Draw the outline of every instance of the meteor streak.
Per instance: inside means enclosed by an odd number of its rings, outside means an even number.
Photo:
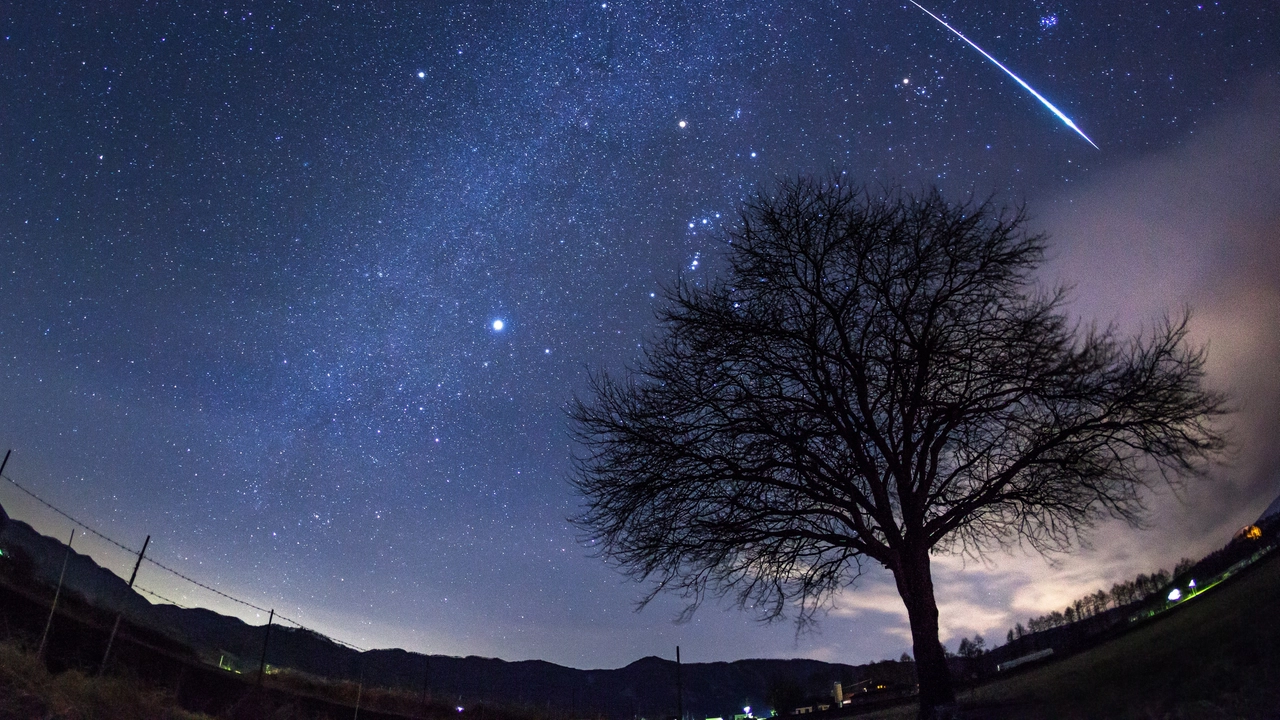
[[[993,63],[1029,92],[1046,107],[1066,125],[1078,134],[1096,149],[1100,149],[1072,120],[1049,101],[995,58],[939,17],[918,3],[913,0],[907,0],[941,24]]]

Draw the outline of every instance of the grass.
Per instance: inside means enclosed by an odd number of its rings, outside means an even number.
[[[211,716],[184,710],[169,693],[149,687],[135,676],[94,677],[75,670],[51,674],[29,648],[16,641],[0,642],[0,720],[214,720]],[[266,695],[250,693],[232,704],[223,717],[330,718],[335,711],[348,718],[358,699],[362,711],[380,712],[410,718],[426,717],[447,720],[458,717],[453,704],[440,699],[429,700],[424,708],[420,693],[386,687],[360,687],[356,682],[323,678],[292,670],[271,671],[265,680]],[[537,708],[481,703],[468,705],[468,717],[486,720],[550,720],[564,715]],[[294,701],[301,698],[314,698],[333,705],[306,710]]]
[[[118,677],[96,678],[73,670],[52,676],[34,655],[13,642],[0,643],[0,720],[36,719],[55,720],[212,720],[209,716],[190,713],[181,709],[165,693],[145,688],[135,681]]]
[[[211,716],[185,711],[167,692],[150,688],[136,678],[125,676],[92,677],[74,669],[52,675],[29,649],[16,642],[0,642],[0,720],[214,720]],[[361,709],[411,717],[427,717],[448,719],[458,716],[453,705],[440,700],[429,701],[426,708],[422,708],[420,694],[398,689],[375,687],[360,688],[356,682],[329,680],[285,669],[269,674],[265,684],[269,690],[282,691],[283,695],[244,697],[227,712],[238,717],[246,713],[252,716],[300,718],[329,717],[332,710],[305,711],[293,706],[291,698],[310,697],[337,704],[344,717],[359,697]],[[491,720],[547,720],[552,714],[534,709],[481,703],[470,707],[469,717]]]
[[[959,702],[962,718],[988,720],[1064,720],[1113,718],[1119,720],[1213,720],[1233,718],[1280,718],[1280,559],[1279,555],[1260,561],[1253,570],[1112,641],[1073,656],[996,680],[960,694]],[[866,720],[899,720],[914,717],[915,707],[899,707],[858,716]]]
[[[294,695],[311,697],[354,708],[358,698],[362,709],[416,718],[425,717],[440,719],[457,718],[456,704],[430,695],[424,707],[421,693],[401,688],[391,688],[368,685],[361,689],[357,681],[329,679],[290,669],[281,669],[267,673],[265,687]],[[549,720],[563,715],[533,707],[522,707],[514,704],[474,703],[468,702],[468,717],[489,720]]]

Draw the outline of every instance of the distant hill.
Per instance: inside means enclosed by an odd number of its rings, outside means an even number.
[[[1263,521],[1274,516],[1280,515],[1280,496],[1279,494],[1261,514],[1255,524],[1259,525],[1263,524]]]
[[[1159,718],[1280,718],[1280,613],[1274,612],[1280,588],[1280,552],[1263,559],[1219,587],[1171,610],[1157,621],[1141,623],[1112,640],[1057,661],[1000,674],[990,682],[960,695],[961,716],[994,720],[1077,720]]]
[[[674,661],[648,656],[616,670],[580,670],[538,660],[510,662],[494,658],[424,655],[393,648],[360,653],[309,631],[275,626],[272,630],[266,662],[333,679],[358,679],[361,675],[381,686],[421,689],[426,681],[432,695],[464,704],[485,701],[557,708],[581,717],[600,714],[615,717],[659,717],[674,714],[676,702]],[[212,611],[154,604],[128,588],[126,582],[85,555],[72,550],[67,568],[64,592],[73,592],[97,607],[123,611],[133,622],[162,632],[189,646],[210,664],[222,660],[246,672],[256,669],[265,629]],[[804,659],[780,660],[759,659],[711,663],[690,663],[683,666],[684,706],[695,717],[731,715],[745,706],[768,707],[771,695],[795,698],[828,696],[835,680],[850,686],[885,668],[836,664]],[[34,579],[44,584],[55,585],[67,547],[63,542],[41,535],[24,522],[10,519],[0,531],[0,547],[28,558]]]

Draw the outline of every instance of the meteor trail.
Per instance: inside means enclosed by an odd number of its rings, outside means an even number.
[[[1100,149],[1072,120],[1024,81],[1006,67],[995,58],[932,12],[913,0],[907,0],[941,24],[996,65],[1036,98],[1066,125],[1078,134],[1096,149]]]

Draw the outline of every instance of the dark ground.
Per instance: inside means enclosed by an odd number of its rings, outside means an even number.
[[[1239,576],[1112,641],[1055,662],[1037,665],[960,693],[959,717],[968,720],[1070,720],[1080,719],[1157,720],[1280,719],[1280,553],[1273,554]],[[856,716],[860,720],[902,720],[915,717],[915,706],[902,705]]]

